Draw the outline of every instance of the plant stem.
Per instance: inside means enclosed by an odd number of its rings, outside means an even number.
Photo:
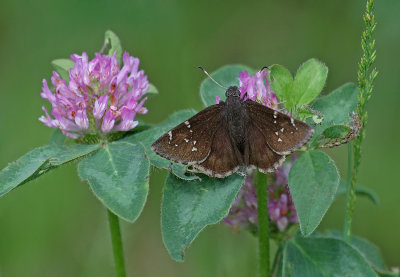
[[[109,210],[107,210],[108,212],[108,217],[110,229],[112,243],[114,258],[116,277],[126,277],[125,266],[123,252],[122,242],[120,229],[119,220],[118,216],[117,216]]]
[[[258,171],[257,189],[258,221],[258,228],[259,250],[259,277],[270,277],[270,259],[269,255],[270,251],[269,238],[269,226],[268,203],[267,175]]]
[[[344,235],[344,237],[348,242],[351,234],[351,230],[352,218],[350,215],[353,214],[349,212],[351,208],[351,193],[355,191],[355,188],[353,188],[352,184],[352,180],[353,158],[353,154],[352,143],[351,140],[348,144],[348,164],[346,188],[347,189],[346,194],[346,204],[347,208],[345,216]]]

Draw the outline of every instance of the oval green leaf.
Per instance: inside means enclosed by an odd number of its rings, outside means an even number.
[[[302,276],[313,277],[349,276],[356,277],[377,277],[377,275],[362,255],[350,245],[339,239],[332,238],[312,237],[307,238],[296,236],[288,241],[285,246],[283,256],[283,265],[278,276],[304,277]]]
[[[21,157],[17,160],[11,163],[5,168],[0,171],[0,196],[4,195],[14,188],[34,179],[42,175],[48,171],[79,158],[83,157],[98,149],[99,145],[83,145],[75,144],[67,146],[63,145],[51,144],[37,148],[36,148]]]
[[[323,124],[338,125],[343,125],[350,123],[350,117],[351,113],[355,111],[357,106],[358,101],[358,97],[359,91],[357,86],[353,83],[346,83],[333,91],[329,94],[318,99],[311,105],[311,108],[318,111],[323,115],[324,119]]]
[[[69,69],[73,68],[74,67],[74,63],[72,60],[68,59],[56,59],[51,62],[51,64],[64,80],[67,82],[69,81]]]
[[[110,46],[110,48],[108,54],[110,57],[113,56],[114,52],[118,52],[116,54],[116,57],[119,63],[121,64],[122,60],[122,52],[123,52],[120,40],[118,36],[113,32],[111,30],[107,30],[105,33],[105,40],[104,42],[105,44]]]
[[[146,91],[146,96],[151,96],[159,94],[158,90],[155,85],[154,85],[151,83],[149,83],[149,88],[147,92]]]
[[[139,144],[135,144],[121,141],[117,141],[112,143],[104,145],[102,149],[80,162],[78,166],[78,173],[81,179],[87,181],[95,194],[106,207],[115,214],[124,219],[130,222],[134,222],[140,214],[144,206],[147,197],[149,185],[149,170],[150,164],[144,153],[144,148]]]
[[[308,104],[318,96],[324,87],[328,72],[328,68],[321,62],[316,59],[310,59],[301,65],[295,77],[294,84],[294,96],[295,106],[299,107],[299,106],[303,105]]]
[[[164,244],[172,258],[177,261],[183,261],[186,250],[202,229],[211,224],[215,224],[222,220],[228,213],[233,202],[243,183],[243,177],[235,174],[223,179],[211,178],[201,174],[202,180],[186,181],[180,179],[169,173],[163,192],[163,197],[161,219],[161,227]]]
[[[354,235],[352,235],[350,240],[350,244],[358,251],[374,269],[380,273],[388,273],[389,270],[385,263],[382,255],[380,250],[377,246],[365,239]],[[335,231],[329,231],[326,237],[330,237],[343,240],[343,232]]]
[[[243,71],[248,71],[250,75],[254,74],[254,70],[244,65],[227,65],[220,68],[216,71],[210,74],[214,79],[224,87],[237,86],[239,87],[239,73]],[[219,96],[221,100],[225,100],[225,90],[214,83],[211,79],[207,77],[201,84],[200,89],[200,94],[202,101],[205,106],[210,106],[216,104],[216,96]]]
[[[310,235],[316,229],[335,197],[339,182],[339,173],[333,160],[326,154],[320,151],[311,150],[304,153],[293,165],[289,173],[289,187],[299,219],[300,229],[303,235]]]
[[[52,145],[64,145],[67,139],[67,137],[61,133],[59,129],[55,129],[57,130],[54,130],[49,141],[49,144]]]
[[[293,78],[290,72],[284,67],[280,65],[276,64],[270,67],[270,73],[269,77],[273,91],[279,100],[290,112],[293,108]]]
[[[10,164],[6,167],[0,171],[0,196],[5,194],[25,181],[29,179],[33,176],[39,173],[42,167],[49,162],[48,147],[45,146],[34,149]]]

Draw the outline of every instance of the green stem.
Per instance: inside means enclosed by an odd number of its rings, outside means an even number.
[[[268,203],[267,175],[258,171],[257,189],[258,213],[258,228],[259,250],[259,277],[270,277],[270,259],[269,255],[270,251],[269,238],[269,226]]]
[[[108,211],[108,217],[110,229],[112,243],[114,258],[116,277],[126,277],[125,266],[123,252],[122,242],[120,229],[119,220],[118,216],[117,216],[109,210]]]
[[[347,241],[350,241],[351,231],[352,218],[353,214],[353,210],[352,205],[354,208],[355,198],[355,193],[352,193],[355,189],[352,183],[353,158],[353,148],[351,140],[348,144],[348,162],[347,179],[346,186],[347,184],[346,199],[346,205],[347,207],[345,217],[344,236]]]

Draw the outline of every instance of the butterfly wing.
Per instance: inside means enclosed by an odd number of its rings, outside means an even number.
[[[211,106],[210,106],[190,118],[169,131],[159,138],[151,147],[154,152],[163,157],[172,161],[189,165],[198,163],[204,161],[209,155],[211,148],[212,140],[217,130],[214,126],[220,125],[223,114],[222,109],[223,103]]]
[[[251,121],[254,125],[264,136],[269,147],[278,154],[285,155],[292,153],[307,143],[313,135],[314,131],[309,125],[305,123],[257,103],[250,100],[246,100],[245,104]]]
[[[251,124],[248,126],[247,133],[248,140],[247,142],[245,154],[246,163],[250,166],[257,167],[261,172],[266,173],[272,173],[283,163],[285,159],[285,155],[280,155],[273,151],[267,143],[266,139],[258,128],[255,125]]]
[[[211,151],[208,157],[202,162],[198,164],[193,165],[193,169],[201,172],[211,177],[223,178],[233,173],[243,164],[241,155],[236,147],[232,142],[229,132],[224,121],[222,121],[220,125],[216,127],[216,132],[212,140]]]

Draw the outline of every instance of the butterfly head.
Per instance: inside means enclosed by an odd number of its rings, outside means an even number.
[[[240,97],[240,92],[238,88],[239,87],[234,86],[230,86],[226,91],[226,97]]]

